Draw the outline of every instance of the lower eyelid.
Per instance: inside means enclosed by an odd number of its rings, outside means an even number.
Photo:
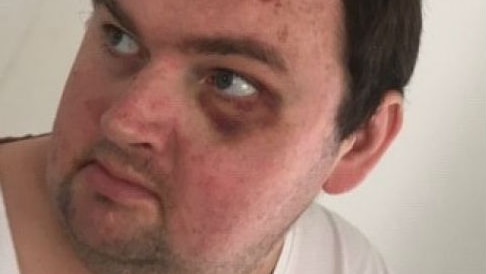
[[[236,109],[245,112],[249,111],[255,107],[258,103],[259,99],[259,97],[258,93],[249,96],[245,96],[239,97],[226,95],[219,92],[215,91],[217,97],[221,100],[229,104],[230,104],[234,105]]]

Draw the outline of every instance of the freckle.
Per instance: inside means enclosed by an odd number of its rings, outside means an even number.
[[[260,2],[265,3],[272,3],[272,2],[274,3],[274,7],[277,8],[281,8],[282,6],[281,0],[260,0]]]
[[[155,111],[157,110],[164,109],[165,106],[160,102],[156,100],[152,100],[148,102],[147,103],[147,109],[151,111]]]
[[[277,34],[278,41],[281,43],[285,43],[287,41],[289,33],[288,26],[289,25],[286,25],[278,31]]]

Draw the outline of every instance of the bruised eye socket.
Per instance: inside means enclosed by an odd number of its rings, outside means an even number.
[[[110,51],[116,54],[121,55],[135,55],[139,53],[140,49],[139,45],[131,36],[121,29],[111,24],[107,24],[103,26],[105,36],[105,42]]]
[[[232,97],[245,97],[253,95],[258,92],[257,88],[248,81],[238,74],[234,72],[227,70],[216,70],[213,74],[209,76],[208,80],[209,84],[213,86],[219,93],[225,96]]]

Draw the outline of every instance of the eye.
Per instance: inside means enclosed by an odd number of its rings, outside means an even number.
[[[111,24],[105,24],[103,28],[105,35],[105,42],[110,51],[116,54],[121,55],[137,55],[140,51],[140,46],[131,36],[121,29]]]
[[[234,72],[227,70],[216,70],[208,79],[209,84],[213,85],[218,91],[218,92],[224,96],[233,97],[247,97],[255,94],[259,91],[248,81],[241,76]]]

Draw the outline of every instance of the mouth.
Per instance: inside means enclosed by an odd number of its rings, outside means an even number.
[[[148,186],[141,177],[135,173],[131,173],[129,168],[125,168],[119,167],[109,162],[94,161],[88,164],[83,168],[82,173],[84,183],[89,190],[101,197],[115,203],[128,206],[132,206],[137,204],[149,202],[158,202],[158,197],[155,191]]]

